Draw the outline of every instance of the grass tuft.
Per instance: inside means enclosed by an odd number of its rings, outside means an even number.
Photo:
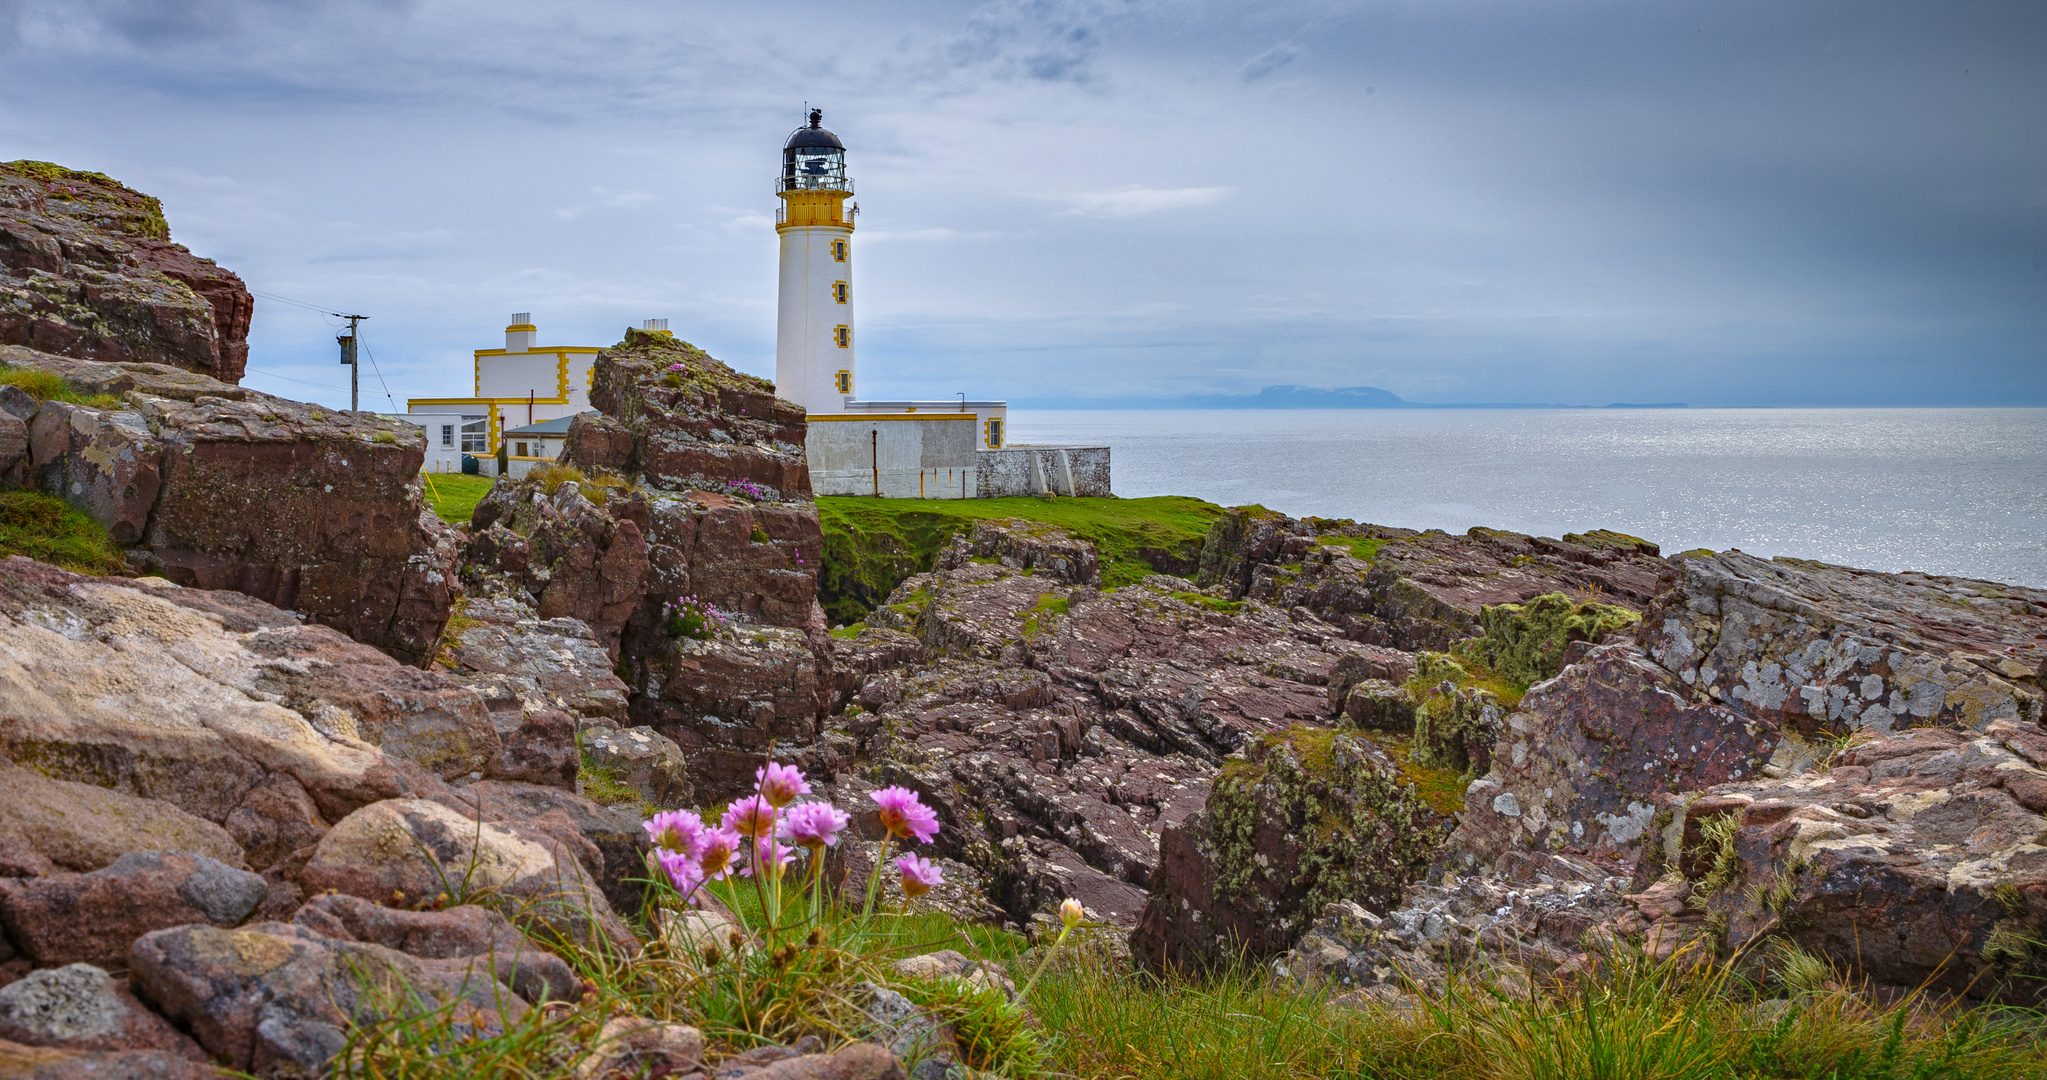
[[[121,397],[110,394],[94,394],[83,391],[58,374],[39,369],[0,364],[0,385],[16,386],[40,403],[53,401],[105,409],[120,409],[126,404]]]
[[[54,496],[28,491],[0,491],[0,556],[21,555],[83,574],[102,575],[114,574],[125,566],[122,552],[96,520]]]

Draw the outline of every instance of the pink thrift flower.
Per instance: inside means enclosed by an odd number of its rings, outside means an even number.
[[[837,844],[838,834],[849,825],[850,818],[830,803],[811,801],[796,804],[785,811],[779,826],[781,836],[793,844],[815,851]]]
[[[699,855],[705,828],[701,818],[693,811],[667,811],[655,815],[643,824],[655,848],[680,854],[686,858],[694,859]]]
[[[770,762],[756,772],[757,778],[756,792],[772,806],[776,808],[787,806],[799,796],[811,793],[811,788],[801,771],[794,766]]]
[[[740,848],[741,838],[737,831],[729,827],[721,827],[715,830],[707,829],[703,834],[703,847],[698,861],[704,880],[725,880],[734,868],[735,857]]]
[[[779,878],[794,858],[794,848],[785,846],[772,837],[765,836],[755,841],[752,864],[739,870],[742,875],[750,876],[757,867],[768,878]]]
[[[893,836],[906,839],[913,837],[923,843],[931,843],[940,828],[935,812],[923,805],[915,792],[901,786],[891,786],[870,793],[870,797],[878,806],[881,825]]]
[[[773,830],[776,816],[776,808],[767,798],[757,794],[742,797],[733,801],[725,812],[721,820],[721,826],[732,829],[742,836],[752,838],[770,834]]]
[[[943,882],[942,869],[928,859],[905,854],[894,861],[901,874],[901,884],[906,897],[912,899],[922,895]]]
[[[697,862],[690,857],[671,850],[656,851],[656,856],[663,869],[668,875],[676,891],[689,903],[697,903],[696,893],[704,883],[704,878]]]

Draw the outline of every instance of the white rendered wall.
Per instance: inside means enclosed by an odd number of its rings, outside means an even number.
[[[841,225],[788,227],[781,230],[776,383],[777,395],[814,413],[845,413],[842,395],[833,382],[840,370],[855,372],[850,394],[857,397],[860,391],[854,357],[857,346],[851,299],[851,227]],[[839,348],[834,329],[843,324],[854,336],[849,347]],[[846,240],[847,261],[835,261],[831,249],[832,240]],[[837,282],[846,282],[850,294],[846,303],[839,303],[834,293]]]

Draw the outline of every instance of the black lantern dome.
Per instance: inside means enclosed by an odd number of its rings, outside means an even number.
[[[822,110],[814,109],[810,112],[808,125],[796,130],[785,143],[783,168],[779,191],[824,190],[852,192],[852,184],[845,171],[845,146],[835,134],[821,126]]]

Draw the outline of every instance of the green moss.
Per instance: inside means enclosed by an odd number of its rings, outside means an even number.
[[[1490,670],[1495,675],[1522,688],[1555,676],[1561,669],[1564,651],[1573,641],[1599,642],[1609,635],[1634,626],[1641,616],[1627,608],[1593,603],[1579,604],[1561,592],[1540,595],[1523,604],[1489,605],[1480,610],[1481,637],[1464,640],[1454,647],[1458,655]]]
[[[1151,574],[1190,568],[1197,562],[1209,526],[1224,512],[1220,506],[1193,498],[1061,498],[1048,503],[1032,498],[945,500],[923,500],[828,497],[816,499],[824,535],[820,599],[831,622],[851,622],[863,618],[906,577],[931,570],[937,555],[956,535],[971,534],[976,521],[1014,518],[1051,524],[1096,545],[1105,589],[1133,584]]]
[[[21,555],[84,574],[105,575],[117,572],[124,564],[121,550],[97,521],[56,497],[29,491],[0,491],[0,556]]]
[[[1258,893],[1294,913],[1318,913],[1328,902],[1347,898],[1379,909],[1396,902],[1404,885],[1423,871],[1446,827],[1355,733],[1298,725],[1260,737],[1218,774],[1206,809],[1215,857],[1217,898],[1236,903]],[[1298,855],[1291,869],[1259,856],[1258,836],[1275,829],[1291,837]]]
[[[615,771],[597,766],[587,755],[582,757],[578,774],[578,789],[585,798],[604,806],[632,811],[643,817],[651,817],[657,809],[643,800],[639,793],[619,780]]]
[[[45,198],[62,203],[81,204],[86,209],[104,212],[109,226],[120,231],[159,240],[169,240],[169,231],[160,200],[136,191],[102,173],[76,170],[48,162],[27,160],[0,163],[0,168],[35,179],[46,186]]]
[[[1413,736],[1407,733],[1370,729],[1350,729],[1350,733],[1378,745],[1394,764],[1402,779],[1411,786],[1416,796],[1437,813],[1449,816],[1460,814],[1464,807],[1464,794],[1470,782],[1461,769],[1449,769],[1422,761],[1416,755],[1416,745]]]
[[[1476,662],[1438,651],[1418,653],[1416,672],[1405,685],[1416,701],[1413,757],[1427,767],[1464,773],[1474,768],[1473,749],[1496,741],[1504,715],[1520,702],[1522,688],[1507,682]]]

